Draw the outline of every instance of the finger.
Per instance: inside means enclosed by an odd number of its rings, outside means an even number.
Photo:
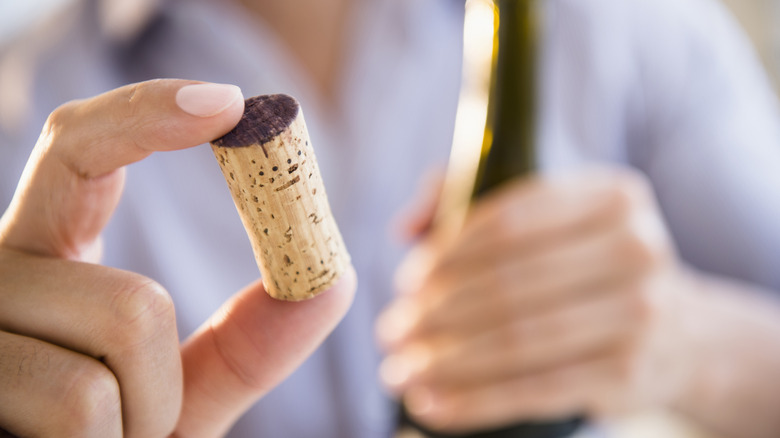
[[[284,379],[308,357],[333,329],[349,308],[356,288],[355,272],[351,270],[328,291],[310,300],[301,302],[286,302],[274,300],[266,294],[260,282],[253,284],[229,301],[185,343],[182,351],[185,378],[184,407],[176,432],[179,436],[194,437],[220,436],[225,433],[245,410]]]
[[[446,342],[423,339],[404,344],[401,350],[388,357],[381,368],[384,381],[399,392],[416,385],[440,387],[478,386],[558,367],[564,364],[628,342],[640,334],[646,315],[643,302],[633,293],[618,289],[582,299],[548,311],[523,317],[480,333],[466,333],[448,338]]]
[[[496,382],[486,386],[440,390],[419,387],[411,389],[404,397],[407,408],[416,420],[432,429],[454,433],[465,433],[477,430],[489,430],[524,421],[542,421],[578,415],[592,412],[591,405],[599,398],[610,397],[610,376],[616,373],[615,361],[606,355],[571,364],[551,371],[529,376]]]
[[[118,384],[112,373],[97,360],[39,340],[0,331],[0,422],[0,427],[17,436],[71,436],[103,438],[122,437],[121,405]]]
[[[436,269],[447,268],[454,271],[472,268],[475,260],[481,266],[508,258],[531,254],[542,248],[568,241],[581,235],[607,228],[625,220],[631,209],[635,190],[627,188],[638,184],[615,185],[616,176],[614,172],[589,172],[557,178],[538,177],[511,184],[492,193],[475,204],[462,232],[455,240],[447,241],[428,239],[411,252],[398,271],[396,285],[400,292],[407,294],[417,293],[423,288],[425,279]]]
[[[441,169],[435,169],[424,174],[419,184],[419,190],[415,195],[413,200],[406,206],[402,210],[392,222],[395,233],[402,241],[410,242],[421,237],[429,231],[433,223],[444,182],[444,176]]]
[[[118,201],[123,182],[123,172],[117,170],[128,164],[141,160],[155,151],[167,151],[195,146],[216,138],[230,130],[239,120],[243,110],[243,100],[240,90],[233,86],[197,83],[183,80],[157,80],[125,86],[90,99],[70,102],[58,108],[50,115],[26,168],[9,209],[0,221],[0,245],[34,253],[82,260],[92,247]]]
[[[600,232],[589,233],[570,242],[554,245],[529,255],[521,255],[488,265],[479,264],[479,255],[463,256],[473,258],[470,268],[453,269],[444,267],[433,270],[423,282],[424,286],[418,293],[401,297],[379,317],[377,326],[378,336],[381,342],[389,347],[411,337],[438,332],[470,333],[554,306],[595,290],[610,289],[633,278],[637,278],[650,271],[661,257],[655,246],[649,243],[630,224]]]
[[[173,306],[169,296],[160,286],[141,276],[100,266],[29,255],[0,249],[0,295],[4,298],[0,313],[1,329],[48,342],[100,360],[114,373],[121,389],[122,413],[125,437],[165,436],[173,430],[181,407],[182,377],[180,353]]]
[[[521,181],[497,191],[479,202],[473,210],[458,241],[460,250],[452,253],[478,251],[483,253],[488,250],[506,246],[507,240],[530,247],[550,239],[559,241],[568,239],[569,234],[577,234],[594,226],[600,227],[623,220],[642,204],[651,203],[650,190],[647,183],[639,175],[615,169],[595,168],[558,176],[538,176],[525,182]]]

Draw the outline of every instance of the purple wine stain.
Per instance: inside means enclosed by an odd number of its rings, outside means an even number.
[[[245,107],[243,115],[236,127],[222,137],[211,142],[214,146],[223,147],[245,147],[253,145],[264,145],[288,128],[297,116],[301,106],[293,97],[283,94],[253,96],[245,101]],[[263,147],[264,153],[267,159],[267,153]]]

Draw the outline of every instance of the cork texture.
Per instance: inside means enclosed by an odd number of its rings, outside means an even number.
[[[289,96],[273,95],[248,99],[243,119],[236,128],[225,136],[212,142],[212,148],[223,173],[244,226],[247,232],[268,293],[273,297],[281,300],[298,301],[314,297],[334,284],[350,267],[350,258],[329,206],[326,193],[302,113],[297,102]]]

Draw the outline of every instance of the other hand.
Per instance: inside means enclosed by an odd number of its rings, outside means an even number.
[[[656,206],[651,189],[641,176],[627,170],[600,168],[557,177],[540,176],[508,184],[475,204],[460,235],[448,242],[426,235],[398,271],[399,298],[380,317],[377,328],[380,340],[389,353],[379,372],[385,384],[403,398],[415,419],[434,429],[457,432],[493,428],[526,420],[543,420],[582,414],[607,415],[632,406],[664,403],[677,395],[680,380],[689,375],[680,335],[675,335],[685,307],[687,280],[676,262],[675,251]]]

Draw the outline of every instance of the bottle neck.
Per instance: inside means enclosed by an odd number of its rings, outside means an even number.
[[[537,0],[494,0],[496,26],[487,119],[482,150],[482,157],[473,196],[477,197],[509,180],[528,174],[536,169],[536,128],[536,63],[538,21]]]

